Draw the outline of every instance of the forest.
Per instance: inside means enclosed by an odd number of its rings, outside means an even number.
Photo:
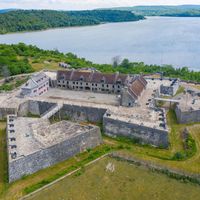
[[[183,80],[189,80],[197,82],[200,82],[200,72],[195,71],[191,71],[188,67],[179,68],[175,68],[170,65],[165,65],[161,66],[157,65],[148,65],[142,62],[130,62],[127,58],[119,62],[115,59],[112,64],[96,64],[92,62],[88,61],[84,58],[80,58],[72,53],[65,53],[67,54],[62,53],[57,50],[42,50],[35,46],[30,45],[26,45],[22,43],[18,43],[20,44],[12,45],[0,44],[0,67],[1,77],[25,73],[29,73],[34,71],[33,64],[37,64],[43,66],[45,62],[56,63],[57,67],[59,62],[64,62],[70,64],[72,68],[76,68],[93,67],[102,72],[110,73],[117,72],[128,74],[144,74],[161,73],[165,76],[170,77],[179,78]]]
[[[200,6],[198,5],[181,5],[179,6],[140,6],[128,7],[124,7],[114,8],[114,9],[127,11],[131,11],[137,14],[145,16],[161,16],[180,17],[200,17]]]
[[[104,10],[76,11],[65,11],[43,10],[15,10],[7,12],[3,13],[0,13],[0,34],[3,34],[11,32],[29,31],[42,30],[51,28],[66,27],[76,26],[97,25],[102,23],[113,22],[136,21],[144,19],[144,17],[140,15],[136,15],[129,11]]]

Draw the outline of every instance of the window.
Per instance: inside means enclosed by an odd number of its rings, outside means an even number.
[[[17,148],[17,146],[15,145],[11,145],[11,149]]]
[[[80,80],[83,81],[83,77],[81,75]]]
[[[103,77],[101,81],[103,83],[105,83],[105,78]]]
[[[16,141],[16,139],[14,138],[10,138],[10,141]]]

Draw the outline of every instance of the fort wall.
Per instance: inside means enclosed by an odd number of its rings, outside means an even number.
[[[41,101],[36,101],[30,100],[25,102],[21,104],[20,105],[18,111],[18,116],[27,116],[29,112],[30,114],[31,112],[31,114],[40,116],[42,115],[52,108],[57,104],[55,103],[53,103]]]
[[[32,174],[39,170],[40,170],[65,160],[77,154],[86,150],[86,149],[93,148],[102,143],[102,140],[100,131],[99,127],[90,126],[92,127],[89,131],[81,133],[81,134],[66,140],[60,143],[55,145],[48,148],[42,149],[32,154],[22,157],[19,158],[10,162],[9,163],[9,170],[8,168],[9,176],[9,182],[12,182],[26,175]]]
[[[145,127],[145,126],[127,122],[122,121],[110,118],[105,115],[103,119],[103,126],[105,134],[112,137],[122,136],[123,137],[127,137],[131,139],[133,139],[140,143],[144,144],[148,144],[160,147],[167,148],[168,146],[168,131],[166,130],[161,130],[148,127]]]
[[[191,123],[200,122],[200,110],[195,110],[183,111],[177,106],[175,110],[178,122],[182,124],[184,124]]]
[[[17,112],[17,109],[15,108],[6,108],[2,107],[1,109],[0,107],[0,120],[3,120],[7,118],[7,115],[14,114],[18,113]]]
[[[105,115],[106,109],[102,108],[97,108],[84,106],[80,106],[74,105],[64,104],[62,109],[61,109],[59,114],[61,118],[65,119],[67,117],[71,119],[69,120],[76,121],[81,121],[98,122],[102,122],[103,118],[104,113]]]

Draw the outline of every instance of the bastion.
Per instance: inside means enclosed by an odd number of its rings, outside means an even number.
[[[183,94],[180,100],[180,103],[177,105],[175,110],[178,122],[182,124],[191,123],[200,122],[200,92],[191,91],[187,91],[184,95]]]
[[[153,109],[148,111],[146,110],[138,109],[134,109],[134,112],[128,111],[125,113],[117,112],[113,112],[109,110],[106,112],[103,118],[103,126],[105,134],[112,137],[127,137],[137,142],[137,143],[148,144],[159,147],[166,148],[168,147],[168,129],[166,120],[165,116],[165,111],[162,109]]]
[[[88,149],[93,148],[102,143],[100,128],[92,125],[83,125],[67,121],[61,121],[57,123],[50,124],[49,120],[40,118],[30,118],[18,117],[15,115],[8,115],[7,120],[7,135],[8,157],[8,166],[9,182],[12,182],[22,177],[33,173],[41,169],[43,169],[59,162],[67,159],[75,155]]]

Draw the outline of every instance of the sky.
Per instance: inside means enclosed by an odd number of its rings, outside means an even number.
[[[11,8],[32,9],[45,9],[66,10],[79,10],[88,9],[101,8],[116,7],[125,6],[146,5],[173,5],[192,4],[196,4],[200,5],[200,0],[0,0],[0,9]]]

